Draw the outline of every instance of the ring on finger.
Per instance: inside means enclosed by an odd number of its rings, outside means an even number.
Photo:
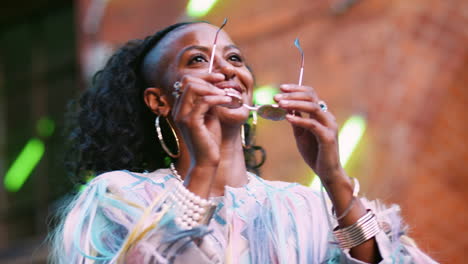
[[[176,99],[180,96],[182,92],[180,90],[181,86],[182,88],[182,83],[178,81],[176,81],[173,86],[174,90],[173,90],[172,94]]]
[[[322,100],[321,100],[317,102],[319,103],[318,104],[321,110],[321,111],[326,112],[328,111],[328,107],[326,103]]]

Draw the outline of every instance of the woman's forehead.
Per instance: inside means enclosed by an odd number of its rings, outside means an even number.
[[[210,50],[213,45],[215,37],[218,27],[212,25],[207,23],[192,23],[178,28],[167,35],[145,56],[143,63],[143,73],[147,82],[150,83],[156,83],[154,76],[161,74],[171,63],[175,62],[174,58],[181,56],[183,51],[190,46],[199,46],[209,48]],[[220,31],[217,42],[219,48],[225,47],[233,45],[232,41],[226,32]]]
[[[171,46],[179,46],[197,45],[211,47],[213,44],[218,27],[212,25],[207,23],[193,23],[185,26],[173,32],[167,36],[166,45]],[[222,45],[229,45],[233,44],[231,39],[225,31],[220,31],[218,37],[217,44]]]

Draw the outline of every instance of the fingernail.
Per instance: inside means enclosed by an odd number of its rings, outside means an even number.
[[[284,97],[283,96],[282,94],[277,94],[273,97],[277,100],[279,100]]]
[[[280,85],[280,88],[284,90],[288,90],[291,89],[291,85],[289,84],[282,84],[284,85]]]
[[[287,100],[282,100],[278,103],[281,105],[285,106],[289,105],[290,102]]]

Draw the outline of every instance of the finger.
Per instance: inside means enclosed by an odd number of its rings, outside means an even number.
[[[286,118],[294,127],[298,127],[309,131],[313,133],[321,143],[331,143],[336,141],[336,134],[333,130],[329,129],[318,121],[314,119],[306,118],[288,114]],[[301,131],[299,128],[298,132]],[[296,128],[295,131],[296,134]]]
[[[190,112],[194,102],[198,97],[203,96],[215,95],[220,96],[224,96],[226,92],[202,80],[198,79],[199,80],[191,80],[190,84],[183,86],[183,92],[175,103],[174,108],[174,115],[176,116],[181,114],[185,116],[185,113]]]
[[[219,105],[228,104],[232,101],[231,97],[223,95],[224,96],[214,95],[210,95],[197,98],[189,109],[189,111],[179,111],[177,119],[184,123],[188,123],[193,124],[198,121],[203,121],[207,112],[213,107]]]
[[[209,83],[205,82],[201,83],[192,83],[186,86],[186,90],[182,93],[186,93],[191,95],[189,96],[202,96],[213,95],[217,95],[222,96],[220,95],[224,95],[227,93],[225,91]]]
[[[212,84],[215,83],[225,80],[225,76],[223,74],[219,73],[193,73],[195,74],[185,75],[180,79],[180,82],[184,85],[188,84],[192,82],[202,81],[207,82]]]
[[[274,100],[277,102],[279,102],[281,100],[299,100],[317,102],[319,100],[315,92],[307,91],[305,92],[297,92],[283,93],[277,94],[274,96]]]
[[[315,114],[315,113],[319,114],[319,112],[323,112],[320,107],[317,103],[308,101],[292,100],[280,100],[278,103],[280,107],[285,109],[288,110],[294,110],[304,112],[311,114]]]
[[[207,105],[205,106],[211,107],[219,105],[227,104],[232,102],[233,98],[229,96],[223,95],[222,96],[216,95],[211,95],[209,96],[205,96],[201,97],[194,102],[194,107],[196,107],[200,105],[203,106]]]
[[[281,86],[280,84],[280,89],[283,93],[300,92],[311,92],[315,94],[315,89],[311,88],[313,87],[308,86],[293,84],[282,84]]]
[[[322,111],[322,110],[318,104],[314,102],[303,101],[287,100],[282,100],[278,102],[280,107],[292,112],[296,112],[308,113],[311,117],[316,119],[325,126],[330,127],[335,123],[334,118],[330,113]]]
[[[183,82],[181,88],[181,92],[182,94],[187,93],[192,93],[196,95],[223,95],[225,92],[221,89],[217,87],[212,84],[201,79],[197,78],[190,76],[192,77],[186,77]]]

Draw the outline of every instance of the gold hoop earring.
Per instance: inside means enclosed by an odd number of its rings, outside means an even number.
[[[247,149],[251,147],[255,141],[255,137],[257,121],[257,113],[254,111],[252,114],[252,119],[249,126],[248,125],[248,130],[249,136],[246,138],[245,124],[244,123],[241,127],[241,140],[243,148],[245,148]]]
[[[155,126],[157,134],[158,139],[163,149],[170,157],[174,158],[178,158],[180,155],[180,147],[178,138],[173,127],[167,119],[166,117],[166,122],[170,128],[173,134],[176,141],[177,149],[178,149],[176,154],[172,153],[167,146],[164,141],[163,137],[162,132],[159,121],[160,116],[158,115],[155,120]]]

